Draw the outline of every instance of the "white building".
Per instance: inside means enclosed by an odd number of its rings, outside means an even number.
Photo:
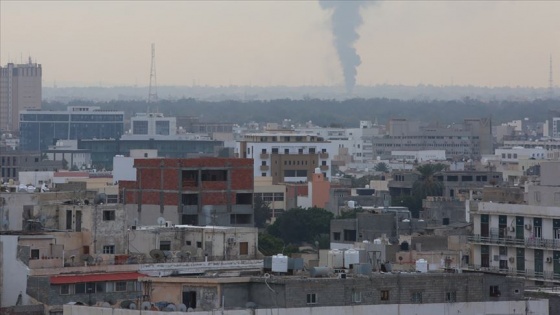
[[[176,117],[166,117],[161,113],[138,113],[137,115],[131,118],[131,134],[138,135],[177,135]]]
[[[60,140],[54,145],[48,146],[48,150],[44,151],[48,158],[48,160],[57,161],[66,161],[68,164],[67,168],[76,170],[83,169],[87,169],[91,167],[91,150],[78,149],[78,140]]]
[[[533,148],[525,148],[520,146],[516,146],[511,148],[501,148],[495,150],[495,154],[500,161],[507,162],[517,162],[522,159],[537,159],[539,160],[546,159],[547,155],[547,150],[542,147],[538,146]]]
[[[337,145],[322,138],[317,136],[298,133],[286,133],[268,133],[246,134],[243,140],[237,142],[235,150],[236,157],[247,158],[252,158],[254,161],[254,178],[271,176],[274,184],[282,182],[306,182],[311,179],[312,175],[316,167],[320,168],[326,178],[330,181],[332,164],[331,166],[332,157],[338,150]]]
[[[395,159],[400,161],[404,160],[408,162],[413,162],[418,161],[416,162],[439,161],[445,161],[446,157],[445,150],[421,150],[417,151],[391,151],[391,156]]]

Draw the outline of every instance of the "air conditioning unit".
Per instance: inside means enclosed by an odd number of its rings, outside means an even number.
[[[546,260],[547,263],[552,263],[553,260],[552,257],[547,257]]]
[[[515,231],[515,227],[511,226],[509,227],[508,228],[509,233],[510,232],[514,232]]]
[[[165,223],[165,227],[173,227],[173,225],[172,221],[166,221]]]
[[[532,229],[532,225],[530,224],[525,224],[525,229],[530,230]]]
[[[347,277],[346,273],[339,273],[338,276],[339,279],[346,279]]]
[[[230,244],[234,244],[235,242],[235,238],[231,237],[227,239],[227,243]]]
[[[509,257],[509,261],[510,263],[514,263],[515,261],[515,257]]]

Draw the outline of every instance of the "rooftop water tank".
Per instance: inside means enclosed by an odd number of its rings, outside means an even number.
[[[337,249],[333,249],[328,252],[327,266],[334,269],[339,269],[344,267],[344,257],[343,252]]]
[[[271,267],[272,272],[287,272],[288,270],[288,257],[281,254],[276,255],[272,256],[272,269]]]
[[[330,268],[326,267],[312,267],[310,270],[310,276],[315,278],[316,277],[325,277],[329,275],[332,271]]]
[[[417,272],[426,273],[428,272],[428,263],[426,260],[422,259],[418,259],[416,262],[416,270]]]
[[[353,249],[349,249],[344,252],[344,268],[348,269],[352,268],[352,266],[359,263],[359,253],[358,251]]]

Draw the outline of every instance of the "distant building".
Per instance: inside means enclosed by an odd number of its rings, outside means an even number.
[[[0,133],[7,132],[13,133],[19,131],[19,111],[24,110],[37,109],[41,109],[42,93],[42,69],[40,64],[33,63],[30,58],[28,64],[19,64],[9,63],[4,67],[0,67]]]
[[[57,161],[43,160],[42,155],[38,152],[26,152],[7,150],[0,150],[0,177],[4,182],[8,182],[10,180],[17,181],[19,178],[19,172],[38,171],[57,171],[63,168],[62,161]]]
[[[133,164],[137,172],[136,181],[119,181],[119,187],[126,203],[128,225],[155,225],[160,217],[173,224],[210,225],[252,227],[254,223],[253,198],[253,163],[251,159],[219,158],[159,159],[136,159]]]
[[[177,134],[176,117],[164,117],[164,115],[160,113],[138,113],[135,117],[131,117],[131,128],[132,134],[137,135],[146,135],[150,136],[157,135],[173,135]]]
[[[49,145],[54,145],[57,140],[102,139],[116,139],[120,138],[124,131],[124,112],[120,111],[114,111],[102,110],[98,107],[93,106],[89,107],[69,106],[66,111],[50,111],[24,110],[20,111],[20,149],[24,151],[38,151],[48,149]]]
[[[310,180],[315,171],[315,168],[319,168],[328,181],[331,177],[331,162],[333,153],[337,151],[335,145],[318,136],[285,132],[283,133],[269,133],[249,134],[241,141],[237,142],[236,152],[236,156],[243,158],[252,158],[254,161],[254,177],[263,177],[272,176],[274,185],[281,182],[306,182]]]
[[[463,159],[479,159],[482,155],[493,153],[493,140],[491,126],[491,120],[486,118],[479,119],[465,119],[462,124],[455,124],[447,126],[431,125],[424,125],[419,122],[409,121],[405,119],[391,119],[389,122],[388,134],[382,137],[373,137],[373,154],[382,158],[389,158],[392,151],[445,150],[445,154],[447,158]]]

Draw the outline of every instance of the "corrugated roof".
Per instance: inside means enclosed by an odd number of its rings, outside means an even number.
[[[113,273],[91,274],[80,274],[68,275],[50,276],[50,284],[69,284],[76,283],[93,282],[116,281],[121,281],[136,280],[140,277],[145,277],[145,275],[140,273],[134,272],[130,272],[126,273]]]

